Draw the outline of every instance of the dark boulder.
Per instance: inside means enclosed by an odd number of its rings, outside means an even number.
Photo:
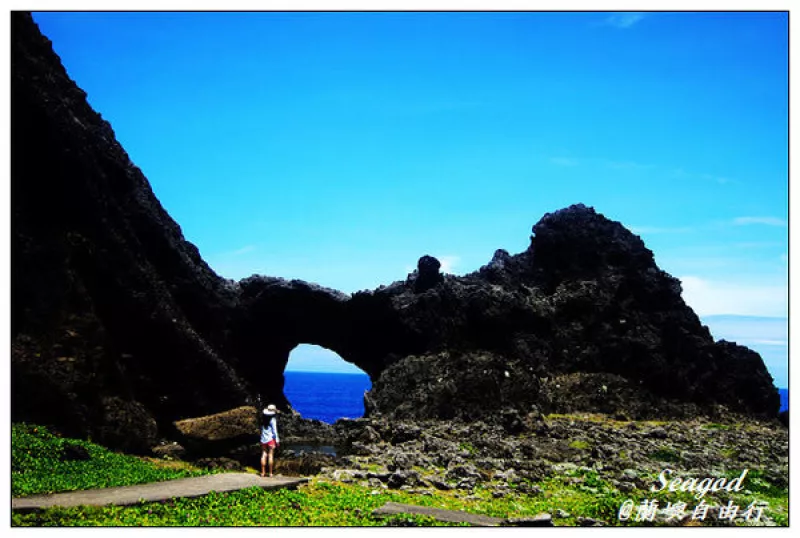
[[[434,287],[438,284],[444,281],[443,275],[439,272],[441,264],[437,258],[428,255],[425,255],[418,260],[417,274],[414,283],[414,291],[417,293],[422,293]]]
[[[58,459],[61,461],[87,461],[91,459],[91,456],[88,451],[84,446],[77,444],[72,443],[63,445],[63,452]]]
[[[789,427],[789,412],[788,410],[784,410],[779,413],[778,418],[779,422],[785,427],[788,429]]]
[[[175,435],[181,445],[185,447],[188,458],[193,459],[216,456],[226,456],[234,453],[243,446],[256,446],[259,440],[259,417],[256,408],[251,406],[244,406],[210,415],[182,419],[174,422]]]

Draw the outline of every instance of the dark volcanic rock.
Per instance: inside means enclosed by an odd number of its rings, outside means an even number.
[[[441,264],[436,258],[427,255],[422,257],[418,260],[418,265],[417,274],[414,283],[414,292],[421,293],[436,286],[438,284],[444,281],[443,277],[439,272]]]
[[[402,325],[410,328],[424,352],[415,351],[398,361],[389,356],[382,362],[390,366],[375,381],[370,401],[376,412],[406,416],[474,419],[483,414],[491,416],[510,404],[525,413],[536,403],[545,411],[595,410],[633,416],[682,415],[713,411],[715,405],[771,418],[778,414],[779,398],[771,377],[756,352],[722,341],[715,343],[707,329],[682,299],[680,282],[659,269],[639,237],[591,209],[579,204],[544,216],[533,228],[530,248],[514,257],[498,250],[490,264],[465,277],[452,277],[422,294],[396,285],[374,294],[391,293]],[[562,390],[556,378],[568,381]],[[570,374],[585,377],[569,380]]]
[[[182,419],[174,423],[175,434],[185,448],[190,458],[213,455],[235,455],[245,452],[253,452],[252,448],[257,448],[260,429],[260,415],[258,410],[250,405],[206,416]],[[338,439],[332,426],[317,420],[304,419],[298,414],[288,413],[279,415],[277,419],[279,437],[282,445],[290,443],[308,443],[314,445],[335,443]]]
[[[778,418],[781,424],[787,428],[789,427],[789,412],[788,410],[784,410],[779,413]]]
[[[506,406],[529,408],[538,401],[539,380],[522,361],[512,361],[502,356],[488,352],[471,353],[443,352],[435,355],[410,356],[389,366],[373,386],[374,397],[379,410],[385,410],[399,418],[421,418],[436,417],[445,419],[458,418],[466,420],[476,420],[501,407]]]
[[[733,411],[775,418],[779,407],[778,393],[759,355],[734,343],[716,342],[681,297],[680,282],[659,269],[642,241],[620,224],[580,204],[547,214],[535,225],[529,248],[516,256],[499,249],[487,265],[464,277],[440,274],[440,261],[424,255],[409,279],[349,295],[298,280],[254,276],[235,283],[216,276],[155,198],[146,179],[115,139],[111,126],[93,111],[27,13],[12,13],[11,139],[12,251],[11,349],[12,419],[52,424],[65,434],[88,435],[110,446],[147,453],[159,438],[171,438],[174,420],[221,412],[262,399],[289,411],[283,391],[283,373],[292,349],[303,342],[325,346],[367,372],[375,385],[364,401],[371,415],[481,419],[513,435],[525,428],[530,413],[578,410],[611,412],[620,416],[673,415],[716,412],[722,405]],[[363,452],[376,437],[391,440],[390,433],[363,430],[351,445]]]
[[[28,13],[11,13],[12,59],[11,93],[12,289],[11,309],[12,419],[52,424],[67,434],[88,435],[107,445],[145,452],[154,440],[151,425],[245,404],[248,394],[238,374],[223,357],[228,314],[238,298],[236,288],[213,273],[154,196],[147,181],[115,139],[111,126],[90,108],[84,93],[70,80],[47,39],[42,36]],[[113,434],[121,422],[126,428],[124,435]]]

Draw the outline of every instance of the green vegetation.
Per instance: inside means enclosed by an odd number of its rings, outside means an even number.
[[[600,519],[612,525],[641,525],[632,519],[626,522],[618,520],[619,509],[627,499],[637,506],[647,499],[656,499],[662,508],[669,502],[685,502],[690,512],[698,502],[692,492],[635,490],[623,493],[604,480],[595,470],[577,469],[548,477],[536,483],[539,493],[525,494],[518,492],[496,499],[490,486],[479,486],[470,492],[442,491],[426,494],[340,483],[317,478],[295,490],[268,491],[254,488],[228,493],[212,493],[203,497],[144,503],[132,506],[56,508],[27,513],[12,513],[12,526],[330,526],[445,525],[428,517],[404,515],[383,519],[372,518],[371,512],[389,501],[465,511],[501,518],[533,516],[544,512],[555,514],[557,510],[567,512],[566,517],[553,519],[556,525],[576,526],[580,517]],[[185,464],[133,457],[114,453],[88,442],[61,438],[38,426],[19,424],[12,428],[12,496],[132,484],[206,473]],[[771,484],[759,471],[751,471],[746,480],[744,491],[732,494],[708,494],[705,498],[709,504],[719,504],[732,500],[743,509],[754,500],[768,503],[767,513],[778,525],[788,525],[788,491]],[[654,474],[643,476],[646,480],[656,480]]]
[[[670,448],[662,448],[652,452],[649,456],[650,458],[657,461],[672,463],[679,462],[681,459],[680,455],[674,450]]]
[[[730,447],[732,448],[728,448],[720,450],[720,455],[726,458],[731,459],[735,458],[739,453],[739,449],[735,447]]]
[[[460,442],[459,445],[459,449],[467,452],[471,455],[475,455],[478,451],[471,443],[467,442]]]
[[[442,525],[428,517],[412,516],[401,516],[380,520],[372,519],[371,512],[389,500],[404,501],[408,496],[397,494],[372,495],[369,489],[342,484],[333,484],[317,481],[301,489],[268,491],[256,487],[229,493],[212,493],[203,497],[171,500],[161,503],[144,503],[128,507],[78,507],[46,510],[39,514],[13,514],[13,525],[60,526],[124,526],[131,525],[154,526],[370,526],[413,522],[418,525]]]
[[[63,438],[55,435],[42,426],[23,424],[12,424],[12,496],[21,496],[97,488],[130,485],[208,474],[208,472],[187,466],[161,465],[131,456],[115,453],[90,442]]]
[[[732,495],[731,498],[741,506],[744,507],[755,499],[764,502],[769,507],[767,512],[777,525],[784,526],[789,526],[788,495],[788,489],[778,487],[765,480],[761,471],[755,470],[749,472],[744,482],[744,487],[745,491]]]
[[[727,424],[713,423],[709,423],[704,425],[704,429],[713,430],[729,430],[732,428],[731,425]]]
[[[371,512],[389,501],[451,509],[459,509],[500,518],[530,516],[560,508],[574,514],[607,519],[613,518],[622,500],[606,491],[601,495],[571,487],[562,480],[551,480],[541,484],[546,491],[539,495],[514,495],[495,500],[488,489],[477,488],[470,499],[458,498],[451,492],[441,492],[433,497],[393,490],[375,490],[350,484],[334,483],[314,479],[311,483],[296,490],[269,491],[253,488],[230,493],[212,493],[203,497],[188,499],[175,499],[161,503],[147,503],[126,507],[91,507],[57,508],[27,514],[13,513],[12,524],[16,526],[262,526],[379,526],[390,524],[445,525],[430,518],[418,516],[399,516],[386,519],[373,519]],[[556,523],[574,525],[575,518],[567,518]]]
[[[585,450],[589,448],[590,446],[591,445],[587,442],[582,440],[578,440],[571,442],[569,445],[570,448],[581,450]]]

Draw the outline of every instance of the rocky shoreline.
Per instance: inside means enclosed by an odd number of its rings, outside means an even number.
[[[604,413],[618,420],[690,419],[701,415],[714,416],[718,407],[767,421],[776,418],[781,400],[762,358],[749,348],[714,338],[683,299],[680,281],[662,270],[642,239],[622,224],[579,202],[544,215],[531,227],[528,247],[515,255],[499,248],[484,267],[462,276],[441,273],[441,262],[421,252],[416,269],[401,280],[351,295],[299,280],[257,274],[234,283],[217,275],[156,198],[148,181],[116,139],[112,126],[94,110],[28,12],[14,12],[11,18],[12,257],[11,347],[12,421],[49,424],[59,431],[131,453],[146,453],[162,438],[180,437],[171,427],[177,421],[268,401],[289,412],[283,375],[291,350],[303,343],[325,346],[369,374],[373,387],[365,399],[366,415],[420,424],[427,420],[475,422],[503,418],[501,426],[514,436],[515,413]],[[239,439],[219,438],[220,447]],[[221,454],[210,446],[206,458]],[[313,424],[316,435],[329,429]]]
[[[689,477],[732,476],[748,470],[742,493],[758,501],[758,492],[770,487],[774,491],[788,489],[788,429],[777,421],[760,421],[736,414],[668,420],[631,420],[604,414],[542,414],[535,411],[524,416],[510,409],[473,422],[434,420],[397,420],[382,416],[338,421],[333,425],[307,420],[298,415],[282,416],[283,446],[278,453],[279,473],[300,474],[379,490],[394,489],[425,495],[447,494],[466,499],[477,498],[479,491],[494,497],[547,495],[547,484],[556,478],[565,487],[573,487],[589,493],[627,498],[638,504],[650,496],[651,486],[658,486],[656,478],[666,468],[675,476]],[[238,422],[223,414],[199,419],[228,425],[231,438],[243,439],[250,434],[250,442],[228,451],[224,457],[205,458],[197,462],[213,467],[239,468],[256,465],[259,452],[253,432],[255,421],[237,435],[229,426]],[[336,455],[313,450],[297,450],[287,447],[299,445],[336,447]],[[243,407],[230,413],[254,417],[254,408]],[[758,524],[775,524],[767,514]],[[612,524],[601,520],[580,523],[575,524]],[[726,498],[709,493],[708,497],[726,502]]]
[[[526,416],[527,421],[515,435],[500,426],[481,422],[458,424],[445,421],[402,422],[368,419],[337,422],[336,429],[347,441],[351,454],[342,456],[341,461],[354,467],[384,466],[389,474],[387,481],[404,487],[427,483],[432,486],[446,485],[446,489],[471,489],[481,483],[492,483],[498,479],[505,484],[535,482],[553,474],[584,467],[593,469],[622,491],[649,486],[639,475],[670,468],[687,475],[705,476],[722,474],[731,469],[762,470],[765,478],[779,488],[788,487],[788,430],[774,423],[750,421],[721,423],[700,419],[681,421],[618,421],[605,415],[586,415]],[[414,478],[415,469],[446,469],[443,475],[434,472]],[[329,472],[343,474],[340,469]]]

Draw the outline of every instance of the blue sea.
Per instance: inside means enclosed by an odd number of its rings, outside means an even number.
[[[304,418],[316,419],[328,423],[333,423],[340,418],[360,418],[364,415],[363,396],[364,392],[371,389],[371,382],[367,374],[353,374],[286,371],[285,376],[285,393],[294,409],[300,412]],[[781,410],[788,409],[788,389],[779,389]]]
[[[320,420],[327,423],[333,423],[340,418],[359,418],[364,415],[363,394],[372,388],[369,376],[365,374],[305,372],[285,371],[285,379],[284,392],[293,408],[299,412],[304,418]]]

